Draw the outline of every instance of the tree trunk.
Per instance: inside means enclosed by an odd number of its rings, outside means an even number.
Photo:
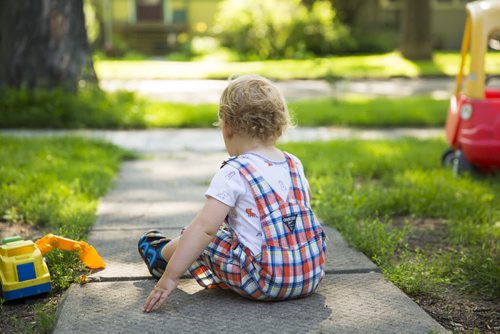
[[[71,91],[77,91],[79,80],[86,79],[96,81],[93,65],[86,34],[82,0],[16,0],[12,1],[2,0],[0,4],[0,87],[5,86],[14,88],[25,87],[29,89],[40,88],[51,89],[59,87]]]
[[[431,59],[432,57],[431,19],[431,4],[430,0],[402,0],[402,7],[401,17],[402,27],[402,33],[400,47],[402,55],[406,58],[414,60],[425,59]]]

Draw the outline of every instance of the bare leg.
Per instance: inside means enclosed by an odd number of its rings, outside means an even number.
[[[180,236],[173,239],[162,249],[162,256],[164,260],[168,262],[176,249],[179,241]]]

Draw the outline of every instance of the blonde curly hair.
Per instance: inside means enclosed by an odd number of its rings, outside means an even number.
[[[236,133],[250,136],[252,138],[256,138],[265,143],[275,143],[277,139],[281,136],[286,128],[291,125],[289,114],[286,102],[281,92],[267,79],[258,75],[250,74],[252,75],[244,75],[234,78],[230,78],[228,86],[224,90],[220,99],[219,110],[218,115],[219,123],[228,126]]]

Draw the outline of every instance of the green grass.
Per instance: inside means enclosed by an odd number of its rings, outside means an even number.
[[[448,108],[448,100],[437,100],[427,96],[418,97],[390,98],[375,98],[355,96],[351,96],[337,99],[327,98],[289,102],[289,108],[296,124],[300,126],[349,126],[372,127],[430,127],[443,126],[445,122]],[[217,104],[210,104],[192,105],[180,103],[169,103],[147,102],[145,109],[147,127],[210,127],[217,119]]]
[[[27,139],[0,137],[0,219],[12,223],[26,223],[52,233],[73,239],[84,239],[89,228],[94,222],[98,200],[108,189],[122,159],[130,157],[130,154],[110,144],[76,138]],[[55,291],[68,287],[81,269],[77,255],[71,252],[54,251],[46,255]]]
[[[147,127],[156,128],[160,128],[164,127],[171,128],[200,128],[213,127],[213,123],[217,121],[217,116],[218,106],[215,104],[200,104],[194,105],[183,103],[157,102],[145,102],[144,109],[145,118]]]
[[[2,128],[88,128],[141,128],[146,126],[143,107],[144,102],[138,99],[133,93],[121,92],[108,94],[94,87],[84,87],[76,94],[72,94],[59,90],[41,90],[29,91],[25,89],[15,90],[0,90],[0,123]]]
[[[0,92],[0,124],[5,128],[125,128],[157,128],[210,127],[217,119],[217,104],[204,104],[194,105],[182,103],[155,102],[142,99],[131,93],[106,93],[90,88],[81,90],[77,95],[65,94],[61,91],[37,91],[30,93],[24,90],[18,91],[13,90]],[[357,96],[348,96],[336,99],[330,98],[289,102],[289,107],[298,126],[328,126],[403,127],[409,126],[422,127],[443,126],[448,108],[446,100],[437,100],[427,96],[396,98],[373,98]]]
[[[95,68],[99,79],[226,79],[233,74],[257,73],[273,79],[312,79],[327,78],[332,76],[347,78],[374,78],[436,76],[454,76],[458,70],[460,58],[458,53],[449,53],[439,52],[435,53],[432,60],[426,61],[409,61],[396,52],[384,54],[344,56],[336,56],[312,59],[296,60],[292,59],[242,62],[230,62],[224,59],[217,59],[209,58],[205,60],[182,62],[159,60],[95,60]],[[486,60],[486,72],[492,74],[500,74],[500,53],[490,53]]]
[[[442,140],[424,140],[407,139],[398,141],[335,141],[326,143],[288,144],[282,147],[302,158],[314,195],[313,205],[324,221],[337,227],[348,241],[372,258],[383,270],[386,276],[409,294],[438,294],[450,288],[488,298],[500,296],[500,254],[499,249],[500,223],[500,175],[454,177],[451,171],[440,166],[440,155],[446,146]]]
[[[299,126],[333,126],[390,127],[406,127],[410,126],[421,127],[434,127],[444,125],[448,108],[448,100],[437,100],[427,96],[419,97],[387,98],[349,97],[338,99],[324,99],[289,102],[290,109]]]
[[[289,102],[289,107],[295,123],[300,126],[349,126],[372,127],[429,127],[444,126],[448,109],[448,100],[437,100],[427,96],[418,97],[390,98],[379,98],[357,97],[352,96],[339,99],[327,98]],[[209,104],[192,105],[183,103],[170,103],[148,102],[145,108],[146,123],[148,127],[210,127],[217,119],[217,104]]]

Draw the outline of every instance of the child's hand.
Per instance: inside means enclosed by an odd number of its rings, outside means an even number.
[[[159,309],[161,305],[165,302],[167,298],[175,289],[179,283],[179,279],[174,279],[167,277],[164,274],[149,295],[145,302],[143,311],[148,313],[154,310]]]

